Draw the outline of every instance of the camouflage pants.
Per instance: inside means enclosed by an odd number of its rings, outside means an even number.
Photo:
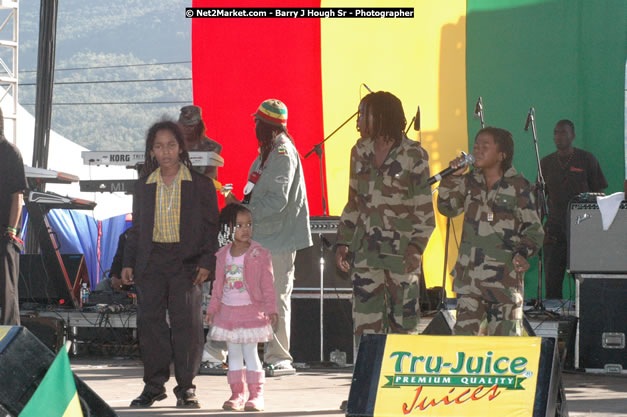
[[[464,294],[458,295],[457,306],[456,323],[454,329],[454,334],[459,335],[479,335],[502,336],[522,336],[523,303],[522,297],[520,297],[520,302],[510,303],[488,303],[482,297],[472,294]]]
[[[362,334],[371,333],[388,333],[417,334],[420,315],[419,306],[419,276],[415,274],[397,274],[388,270],[367,268],[353,268],[351,275],[354,295],[353,300],[353,316],[354,332],[357,344]]]

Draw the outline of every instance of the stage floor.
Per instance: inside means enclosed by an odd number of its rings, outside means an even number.
[[[172,377],[167,385],[168,398],[157,403],[149,409],[131,409],[127,406],[141,391],[143,386],[141,361],[129,359],[93,359],[88,357],[72,358],[72,369],[80,377],[117,412],[120,417],[161,416],[195,416],[218,415],[223,416],[236,415],[241,416],[259,413],[228,412],[221,410],[221,405],[228,397],[230,393],[225,376],[215,376],[201,375],[196,378],[197,392],[202,408],[194,410],[185,410],[174,408],[175,400],[172,390],[176,384]],[[352,372],[352,368],[320,370],[311,369],[299,371],[294,375],[280,377],[268,378],[266,386],[266,416],[288,417],[295,416],[319,417],[344,416],[338,407],[349,394]],[[564,373],[564,379],[568,408],[570,417],[610,417],[627,416],[627,377],[579,373]]]

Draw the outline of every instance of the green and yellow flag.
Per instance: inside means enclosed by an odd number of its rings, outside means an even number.
[[[62,348],[53,362],[33,395],[18,417],[40,417],[44,416],[53,417],[74,417],[83,416],[67,352]]]

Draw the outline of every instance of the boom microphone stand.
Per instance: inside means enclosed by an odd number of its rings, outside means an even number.
[[[544,216],[548,216],[548,207],[546,195],[546,184],[543,176],[539,154],[535,118],[535,111],[534,107],[530,107],[524,129],[527,132],[531,124],[535,150],[537,169],[536,194],[537,198],[537,203],[540,213],[540,219],[544,218]],[[536,310],[543,311],[545,310],[542,299],[543,275],[543,251],[541,247],[538,253],[538,278],[537,299],[534,307]]]

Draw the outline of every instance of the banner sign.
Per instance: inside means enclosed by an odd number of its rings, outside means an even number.
[[[368,335],[362,338],[363,350],[361,343],[349,400],[348,415],[399,416],[521,416],[533,416],[539,382],[543,339],[539,337],[482,337],[448,336],[384,335]],[[365,382],[363,373],[357,369],[366,364],[372,369],[373,363],[376,373],[370,373],[369,380]],[[364,390],[368,391],[369,400],[363,400]],[[353,397],[362,395],[362,400]]]

